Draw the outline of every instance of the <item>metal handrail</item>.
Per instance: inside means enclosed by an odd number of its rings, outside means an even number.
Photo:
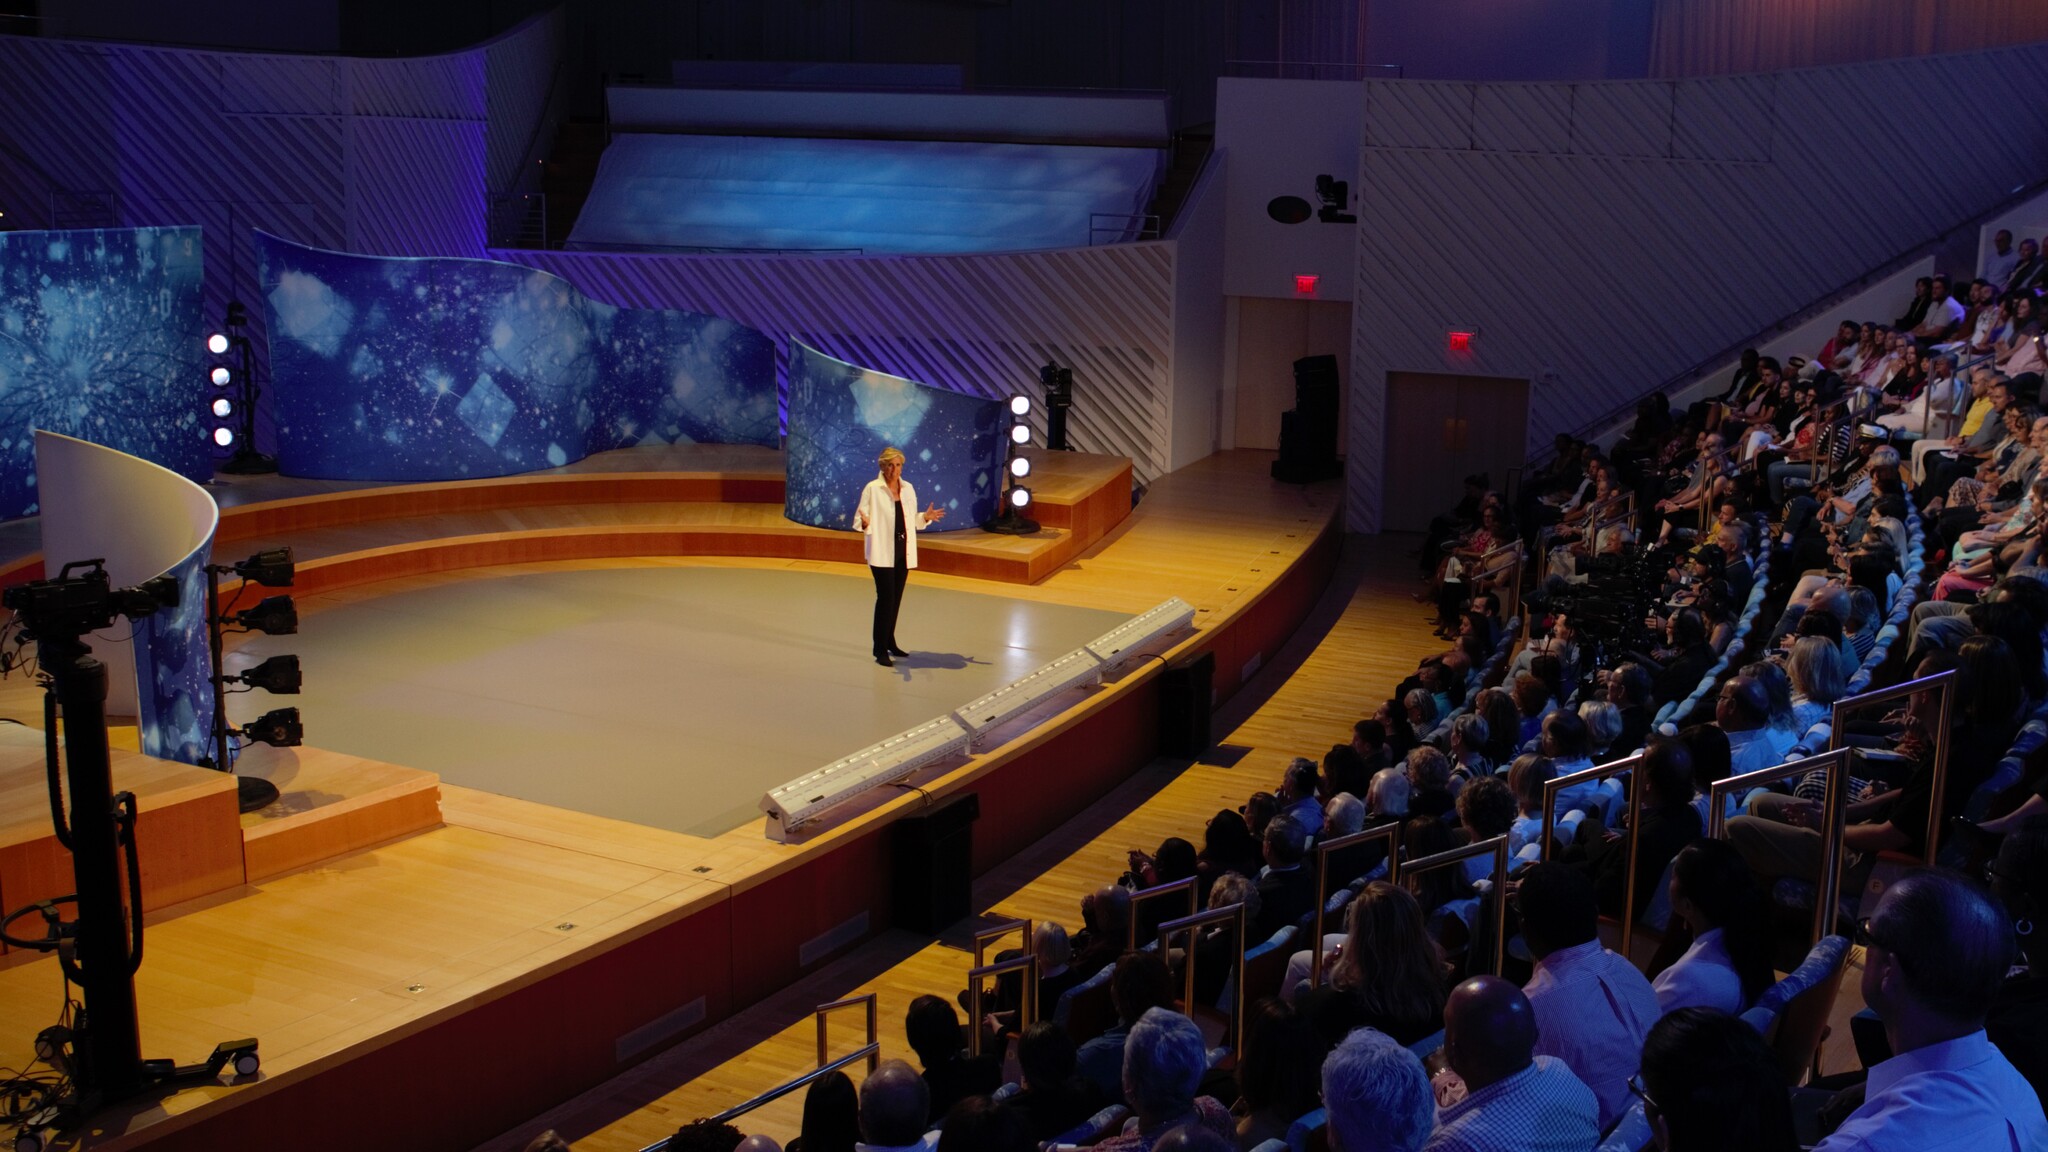
[[[1312,921],[1311,958],[1309,982],[1311,987],[1321,985],[1323,953],[1322,944],[1329,897],[1328,882],[1328,864],[1332,854],[1377,839],[1385,839],[1389,883],[1397,879],[1401,823],[1390,823],[1322,841],[1315,849],[1315,864],[1316,902]]]
[[[1244,1003],[1246,936],[1248,929],[1245,907],[1242,902],[1206,910],[1161,924],[1157,932],[1161,959],[1170,956],[1171,937],[1185,930],[1191,935],[1183,966],[1183,1006],[1191,1018],[1194,1010],[1199,929],[1212,924],[1231,923],[1236,937],[1237,953],[1228,1036],[1233,1047],[1240,1043]]]
[[[1646,757],[1640,754],[1554,778],[1544,783],[1539,860],[1549,862],[1555,850],[1554,833],[1557,797],[1566,788],[1582,783],[1624,777],[1627,809],[1626,848],[1626,869],[1623,886],[1623,912],[1620,925],[1620,955],[1629,956],[1635,921],[1635,903],[1641,820],[1647,785],[1639,768]]]
[[[877,993],[867,993],[820,1005],[815,1010],[817,1060],[823,1065],[827,1060],[827,1021],[831,1014],[854,1007],[864,1007],[866,1039],[867,1044],[878,1043],[877,1016]]]
[[[1491,854],[1494,858],[1493,958],[1491,972],[1500,973],[1504,963],[1506,918],[1506,883],[1508,871],[1508,837],[1502,835],[1412,861],[1402,866],[1400,875],[1407,877],[1420,873],[1460,864],[1466,859]]]
[[[1821,820],[1822,854],[1821,872],[1816,881],[1815,911],[1809,948],[1828,933],[1839,897],[1844,849],[1843,838],[1846,821],[1849,750],[1841,749],[1714,782],[1709,789],[1708,836],[1726,840],[1726,798],[1733,794],[1826,769],[1828,773]]]
[[[1022,986],[1018,1023],[1019,1031],[1028,1027],[1037,1020],[1037,957],[1028,952],[1014,959],[973,967],[968,973],[969,1053],[972,1057],[981,1055],[983,1032],[981,1024],[984,1015],[981,1010],[984,980],[1014,972],[1021,973]]]
[[[1943,812],[1951,723],[1958,672],[1950,670],[1836,701],[1831,712],[1830,751],[1846,750],[1845,719],[1849,713],[1928,691],[1940,691],[1939,722],[1932,735],[1934,746],[1930,775],[1930,794],[1933,798],[1928,807],[1926,833],[1922,848],[1922,865],[1929,868],[1934,865]]]
[[[973,934],[972,952],[974,959],[974,967],[985,965],[988,946],[1015,931],[1020,932],[1020,947],[1022,952],[1028,954],[1033,952],[1034,922],[1027,917],[999,923],[979,930]]]
[[[814,1011],[817,1028],[818,1067],[710,1117],[707,1122],[712,1124],[725,1123],[805,1087],[825,1076],[865,1060],[871,1074],[880,1063],[880,1053],[877,1028],[877,993],[868,993],[820,1005]],[[833,1060],[827,1060],[826,1024],[828,1015],[848,1008],[865,1006],[866,1043],[852,1052]],[[666,1152],[673,1137],[665,1137],[642,1148],[639,1152]]]
[[[1142,902],[1185,891],[1188,915],[1194,915],[1198,910],[1197,878],[1189,877],[1175,881],[1170,881],[1150,888],[1133,891],[1130,900],[1130,916],[1126,937],[1126,950],[1136,950],[1137,944],[1138,910]]]

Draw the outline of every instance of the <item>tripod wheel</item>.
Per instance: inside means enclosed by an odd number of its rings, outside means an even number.
[[[14,1152],[44,1152],[46,1142],[44,1133],[38,1130],[20,1132],[16,1137],[12,1145]]]
[[[249,1051],[238,1054],[233,1061],[233,1069],[236,1077],[247,1077],[256,1075],[260,1068],[260,1058],[256,1052]]]

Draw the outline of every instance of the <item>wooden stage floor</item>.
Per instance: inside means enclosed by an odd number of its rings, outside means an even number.
[[[145,1055],[197,1059],[221,1039],[254,1034],[263,1042],[264,1074],[256,1084],[191,1090],[154,1105],[110,1112],[85,1147],[214,1147],[245,1132],[318,1118],[303,1147],[343,1147],[375,1132],[392,1148],[464,1147],[567,1092],[586,1088],[699,1027],[776,993],[884,926],[832,910],[863,906],[874,883],[886,824],[917,801],[905,796],[802,844],[772,844],[754,824],[707,840],[444,784],[439,793],[443,827],[153,913],[147,960],[137,977]],[[1217,694],[1226,698],[1275,654],[1332,564],[1340,485],[1282,486],[1265,475],[1272,454],[1233,451],[1160,479],[1127,521],[1038,583],[999,586],[1010,597],[1132,615],[1176,595],[1196,606],[1198,632],[1186,645],[1215,652]],[[927,785],[935,796],[962,790],[1072,808],[1126,776],[1144,757],[1080,791],[1040,774],[1025,794],[1000,770],[1016,756],[1051,755],[1064,772],[1093,772],[1151,736],[1106,737],[1101,716],[1129,714],[1146,724],[1155,663]],[[1324,719],[1358,715],[1355,684],[1390,683],[1391,666],[1415,659],[1400,635],[1420,619],[1403,600],[1400,612],[1359,625],[1387,635],[1388,674],[1364,664],[1341,676],[1332,698],[1298,703],[1317,728],[1305,749],[1267,739],[1188,803],[1209,812],[1296,751],[1317,751],[1334,739]],[[34,1032],[55,1021],[61,983],[51,958],[0,957],[0,1065],[26,1065]],[[784,571],[844,571],[842,564],[814,559],[626,557],[495,565],[487,575],[597,567],[701,566]],[[574,1073],[492,1065],[492,1035],[463,1030],[482,1018],[521,1020],[544,1033]],[[331,608],[405,590],[465,583],[487,574],[459,569],[339,586],[300,597],[307,629]],[[759,929],[768,908],[792,909],[773,963],[696,972],[691,959]],[[1040,837],[1037,824],[1001,821],[1002,808],[983,815],[976,856],[1008,861]],[[1083,879],[1011,893],[1037,916],[1069,910]],[[937,589],[991,590],[983,580],[932,572],[918,580]],[[1087,877],[1101,876],[1107,846],[1081,853]],[[1160,832],[1133,826],[1134,842],[1156,843]],[[375,1106],[351,1093],[392,1090]],[[712,937],[682,931],[724,922]]]

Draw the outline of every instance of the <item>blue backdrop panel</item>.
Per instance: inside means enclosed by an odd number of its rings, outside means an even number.
[[[137,675],[137,699],[141,750],[148,755],[195,765],[214,753],[209,743],[213,709],[210,641],[206,618],[208,583],[204,569],[210,555],[211,536],[205,544],[167,571],[180,585],[180,602],[176,608],[158,612],[134,625],[134,658]]]
[[[260,274],[270,325],[270,361],[281,472],[295,476],[416,481],[505,475],[559,466],[598,451],[644,443],[706,442],[775,445],[779,442],[773,342],[760,332],[721,318],[686,312],[620,308],[590,299],[558,276],[513,264],[464,258],[383,258],[331,252],[257,233]]]
[[[921,504],[938,503],[949,514],[937,530],[972,529],[995,515],[1007,422],[1002,402],[949,391],[851,365],[792,340],[790,344],[785,517],[815,527],[849,529],[863,486],[878,475],[877,458],[884,447],[895,446],[907,456],[904,476],[916,488]]]
[[[578,216],[567,247],[622,250],[853,250],[871,253],[957,253],[1078,247],[1136,238],[1164,153],[1151,148],[938,141],[621,134],[605,149],[594,185]]]
[[[38,511],[32,431],[40,427],[119,449],[203,483],[212,476],[202,406],[205,402],[201,238],[197,227],[0,233],[0,518],[21,517]]]

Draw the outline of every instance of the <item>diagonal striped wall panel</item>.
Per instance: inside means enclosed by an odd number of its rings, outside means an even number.
[[[0,207],[10,228],[52,228],[52,196],[114,193],[117,225],[199,225],[204,229],[207,314],[217,319],[231,299],[249,300],[256,279],[248,230],[259,227],[307,244],[386,255],[482,255],[488,146],[497,141],[499,170],[515,175],[544,106],[561,43],[561,16],[556,13],[534,18],[487,44],[441,57],[369,59],[210,51],[0,35]],[[259,355],[264,345],[261,309],[251,309]],[[268,427],[268,412],[259,410],[259,433]]]
[[[1385,379],[1389,371],[1464,373],[1532,378],[1529,444],[1536,449],[1560,431],[1587,430],[1658,384],[1953,226],[1992,208],[2019,185],[2041,179],[2048,154],[2048,108],[2009,95],[2048,89],[2048,45],[1753,76],[1557,85],[1369,81],[1364,85],[1348,452],[1349,522],[1354,530],[1374,531],[1380,521]],[[1446,357],[1444,332],[1476,326],[1473,354],[1456,362]],[[1955,109],[1996,107],[1998,116],[1960,116]]]
[[[793,256],[655,255],[498,250],[494,257],[553,271],[599,299],[623,306],[681,308],[729,317],[783,340],[792,335],[838,358],[957,390],[996,398],[1020,391],[1038,395],[1038,368],[1050,358],[1074,370],[1077,400],[1070,416],[1070,440],[1078,450],[1128,455],[1141,482],[1165,473],[1170,456],[1168,383],[1173,342],[1174,245],[1160,242],[1041,252],[929,257],[824,258]]]

